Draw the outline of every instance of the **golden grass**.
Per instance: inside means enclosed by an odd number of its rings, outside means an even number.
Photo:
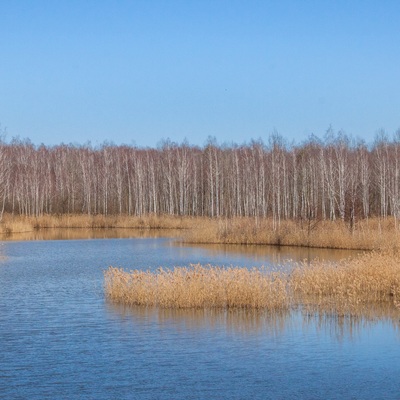
[[[1,222],[0,225],[0,234],[5,235],[9,235],[15,232],[29,232],[33,230],[34,229],[30,221],[30,220],[25,217],[20,217],[16,219],[12,219],[7,216],[5,216]]]
[[[122,215],[115,216],[66,214],[64,215],[43,215],[38,217],[16,216],[5,214],[0,224],[0,233],[7,234],[19,233],[51,228],[69,228],[100,229],[115,229],[119,228],[130,229],[186,229],[195,225],[196,218],[183,217],[165,215],[159,216],[151,214],[142,217]]]
[[[194,265],[189,268],[159,269],[155,272],[135,270],[128,272],[118,268],[110,267],[105,273],[105,292],[108,299],[114,302],[130,305],[156,306],[164,308],[214,308],[265,309],[271,311],[287,310],[291,308],[302,307],[308,312],[321,311],[338,315],[355,315],[368,309],[374,304],[387,305],[392,308],[400,309],[400,265],[398,257],[394,252],[370,252],[362,255],[358,258],[344,261],[335,265],[317,261],[311,264],[298,264],[290,273],[280,272],[269,272],[265,269],[228,268]]]
[[[25,232],[16,233],[4,235],[3,240],[12,241],[24,241],[47,240],[69,240],[92,239],[126,238],[155,238],[166,237],[170,238],[175,237],[179,237],[181,231],[179,229],[175,230],[171,229],[166,230],[156,229],[145,229],[123,228],[92,229],[88,228],[53,228],[51,229],[43,229]]]
[[[350,229],[349,224],[342,221],[302,221],[284,220],[278,225],[270,219],[256,218],[224,218],[212,219],[203,217],[185,217],[166,215],[159,216],[151,214],[142,217],[122,215],[113,216],[95,215],[45,215],[38,217],[14,216],[6,213],[0,223],[0,234],[12,234],[52,228],[117,229],[183,229],[182,240],[188,243],[241,244],[268,245],[280,245],[344,249],[359,249],[366,250],[392,248],[400,247],[400,230],[396,227],[393,218],[360,220]]]
[[[310,311],[321,309],[328,313],[346,315],[366,314],[377,305],[386,305],[393,306],[400,310],[400,261],[397,253],[392,251],[381,252],[373,251],[364,254],[357,258],[343,261],[337,265],[320,262],[314,262],[308,265],[304,264],[296,266],[290,275],[290,284],[295,303],[300,304]]]
[[[242,244],[300,246],[322,248],[350,249],[368,250],[400,247],[400,232],[395,226],[394,220],[390,218],[385,220],[377,219],[361,220],[350,229],[349,224],[342,221],[316,221],[312,222],[287,220],[281,222],[278,227],[271,219],[237,218],[225,219],[204,219],[198,222],[195,228],[185,233],[184,240],[189,243],[219,243]]]
[[[232,308],[267,309],[272,310],[288,308],[288,302],[285,277],[277,274],[269,274],[265,270],[240,268],[227,268],[193,265],[189,268],[179,267],[172,269],[158,269],[155,273],[136,270],[127,273],[121,269],[110,267],[105,273],[105,289],[107,297],[114,302],[132,305],[158,306],[164,308]]]

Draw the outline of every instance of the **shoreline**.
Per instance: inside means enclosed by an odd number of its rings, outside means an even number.
[[[3,237],[31,232],[38,232],[51,229],[74,230],[82,229],[93,230],[117,230],[121,229],[178,231],[182,232],[181,238],[182,242],[190,244],[220,244],[285,246],[328,249],[369,250],[400,249],[400,231],[394,218],[360,220],[355,224],[351,225],[341,220],[331,221],[322,221],[284,220],[279,222],[269,219],[243,217],[227,218],[187,217],[164,215],[159,216],[151,214],[143,217],[119,215],[115,216],[91,215],[45,215],[38,217],[14,216],[5,213],[0,224],[0,233]]]

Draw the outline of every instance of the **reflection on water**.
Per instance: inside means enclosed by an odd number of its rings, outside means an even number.
[[[361,251],[347,250],[339,250],[283,246],[251,245],[221,244],[187,244],[181,241],[182,230],[168,229],[99,229],[72,228],[66,229],[55,229],[43,229],[36,231],[10,234],[0,238],[4,241],[25,241],[48,240],[68,240],[91,239],[132,238],[160,238],[167,237],[176,239],[168,241],[167,245],[171,246],[177,249],[180,248],[184,253],[186,249],[195,255],[195,248],[208,255],[208,263],[217,265],[219,260],[231,258],[235,266],[246,266],[250,267],[258,265],[268,264],[270,266],[291,267],[294,262],[309,262],[314,259],[327,260],[331,262],[337,262],[343,259],[356,256]],[[245,265],[242,260],[251,261],[251,264]],[[196,263],[199,261],[195,258],[191,262]]]
[[[107,308],[109,312],[118,314],[122,318],[130,317],[133,321],[139,321],[145,319],[151,319],[155,321],[162,327],[166,327],[172,325],[178,329],[183,328],[195,331],[202,329],[220,330],[222,328],[227,331],[243,335],[266,334],[270,336],[275,336],[281,334],[286,328],[292,324],[294,320],[289,312],[281,312],[269,313],[260,311],[244,310],[199,309],[165,309],[154,307],[128,306],[107,302]]]
[[[226,244],[189,244],[182,242],[179,238],[182,234],[182,230],[174,229],[139,229],[125,228],[111,229],[61,228],[49,228],[28,232],[16,233],[0,236],[0,239],[4,241],[14,241],[55,240],[101,239],[122,238],[157,238],[166,237],[179,239],[175,241],[171,241],[171,245],[176,246],[190,248],[200,248],[205,250],[212,256],[224,254],[230,254],[251,255],[255,260],[267,257],[277,264],[288,262],[288,255],[290,255],[292,261],[298,261],[318,259],[323,260],[336,261],[356,255],[362,252],[357,250],[325,249],[288,246],[248,245]]]
[[[400,329],[399,310],[390,305],[373,305],[369,308],[365,307],[359,309],[359,313],[342,315],[323,309],[304,309],[269,313],[265,311],[253,310],[187,309],[164,309],[155,307],[129,306],[107,302],[107,309],[110,313],[117,314],[122,319],[129,318],[134,323],[145,319],[154,321],[161,327],[173,326],[178,330],[183,328],[187,330],[222,330],[243,336],[254,335],[260,335],[272,337],[282,336],[286,331],[295,329],[305,332],[314,329],[324,335],[329,335],[335,340],[353,339],[377,325],[384,323],[389,324],[400,337]]]
[[[330,249],[308,248],[303,247],[287,246],[249,245],[223,244],[186,244],[178,241],[173,243],[174,246],[193,248],[198,248],[206,251],[210,256],[215,258],[223,254],[227,256],[235,254],[245,257],[250,257],[258,262],[268,259],[271,264],[282,266],[286,265],[290,265],[294,262],[309,262],[316,259],[321,260],[326,260],[330,262],[338,262],[341,260],[357,256],[361,251],[350,250]]]
[[[353,307],[351,313],[344,314],[333,307],[328,308],[320,307],[304,307],[302,311],[303,319],[303,329],[311,326],[335,339],[341,341],[345,338],[352,338],[360,336],[370,329],[377,325],[384,323],[391,327],[397,334],[400,340],[400,313],[398,309],[391,304],[380,303],[360,305],[357,308]]]

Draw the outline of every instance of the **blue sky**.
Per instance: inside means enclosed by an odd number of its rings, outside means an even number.
[[[312,134],[322,137],[329,126],[370,142],[382,127],[390,135],[400,128],[400,1],[315,1],[299,0],[295,1],[151,0],[136,1],[68,0],[46,1],[1,0],[0,5],[0,123],[8,137],[30,138],[35,144],[82,143],[90,141],[95,145],[105,141],[155,147],[163,138],[179,142],[186,138],[191,144],[203,145],[210,135],[220,142],[242,143],[259,137],[266,139],[274,130],[290,141],[300,142]]]

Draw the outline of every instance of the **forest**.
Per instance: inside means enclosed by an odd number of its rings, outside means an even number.
[[[385,218],[391,216],[397,219],[400,215],[400,131],[391,139],[383,132],[378,133],[373,144],[350,138],[343,133],[329,130],[323,140],[313,136],[301,144],[288,143],[277,134],[241,145],[220,145],[211,137],[203,147],[193,146],[186,142],[178,144],[166,139],[156,148],[140,148],[133,146],[105,143],[99,146],[64,144],[54,146],[34,145],[28,140],[13,139],[8,142],[2,140],[0,144],[0,213],[37,217],[46,214],[126,215],[141,216],[149,214],[164,215],[222,217],[268,217],[278,224],[283,220],[338,220],[352,221],[373,217]]]

